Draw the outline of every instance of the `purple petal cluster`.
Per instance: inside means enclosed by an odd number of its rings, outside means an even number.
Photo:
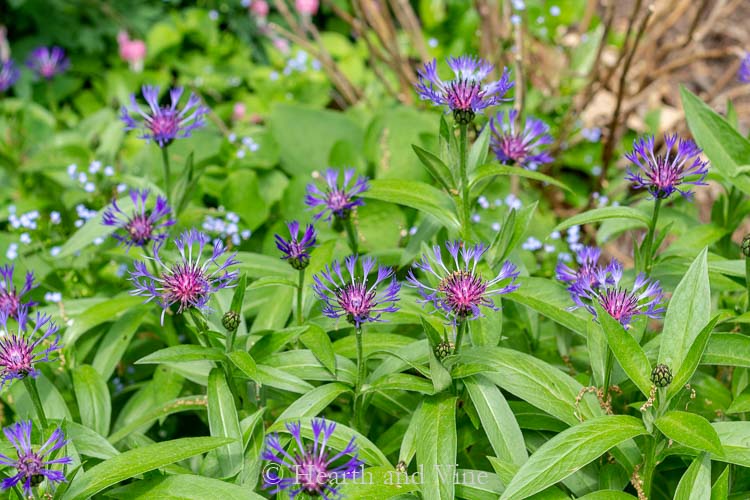
[[[121,111],[121,118],[126,125],[125,130],[141,130],[140,138],[155,141],[160,147],[164,148],[177,138],[189,137],[192,131],[205,125],[205,116],[208,112],[208,108],[202,105],[197,95],[191,93],[186,104],[180,109],[178,105],[183,93],[183,87],[178,87],[170,90],[170,104],[161,107],[159,103],[159,86],[143,85],[142,90],[143,96],[149,107],[145,110],[138,104],[135,94],[131,95],[130,107],[122,106]]]
[[[19,313],[23,307],[33,307],[37,302],[28,301],[24,302],[24,296],[37,286],[34,282],[34,274],[30,271],[26,273],[23,287],[19,291],[13,283],[14,265],[12,264],[0,267],[0,313],[5,313],[9,318],[19,319]]]
[[[658,281],[649,279],[643,272],[637,276],[632,288],[621,287],[620,283],[623,273],[622,266],[618,263],[606,267],[596,266],[593,277],[583,277],[572,283],[568,289],[575,304],[571,309],[585,308],[595,317],[597,316],[594,304],[597,303],[625,328],[629,328],[631,322],[634,317],[641,315],[656,319],[661,318],[665,310],[662,305],[663,291]]]
[[[456,240],[445,244],[451,258],[448,264],[444,263],[440,246],[434,245],[432,256],[424,255],[413,266],[426,274],[426,281],[421,281],[416,278],[413,269],[409,271],[407,278],[409,286],[416,288],[422,298],[420,304],[430,303],[454,324],[469,319],[475,319],[482,316],[481,307],[497,310],[492,297],[509,293],[521,286],[515,282],[519,274],[515,265],[507,260],[493,279],[487,280],[477,271],[477,266],[488,246],[482,244],[470,245]]]
[[[430,101],[434,104],[440,106],[447,106],[457,118],[461,115],[466,115],[467,122],[472,120],[475,113],[480,112],[486,108],[508,101],[504,96],[513,86],[508,69],[504,69],[500,80],[483,83],[495,67],[491,64],[479,58],[469,56],[449,57],[447,62],[454,74],[454,79],[445,82],[437,75],[437,60],[429,61],[418,73],[417,92],[421,99]]]
[[[318,221],[322,218],[326,221],[330,221],[334,218],[341,220],[347,219],[354,208],[364,204],[363,200],[358,196],[368,189],[368,178],[359,175],[354,181],[355,169],[345,169],[343,177],[343,182],[339,185],[339,171],[332,169],[328,169],[325,174],[326,185],[322,190],[314,183],[308,184],[305,202],[309,208],[320,210],[313,218]]]
[[[634,140],[633,150],[624,156],[638,168],[629,167],[626,179],[632,182],[635,189],[646,188],[654,199],[666,199],[676,191],[689,200],[692,196],[692,192],[684,186],[689,185],[706,185],[705,181],[708,171],[708,161],[702,161],[700,155],[703,151],[692,140],[678,138],[677,134],[664,136],[666,151],[665,155],[660,155],[655,152],[655,145],[653,135]],[[677,149],[673,151],[675,144]]]
[[[543,121],[532,117],[528,117],[522,130],[517,122],[518,111],[514,109],[506,113],[502,111],[498,112],[496,116],[490,119],[489,125],[492,133],[491,138],[491,148],[497,159],[504,164],[517,165],[530,170],[536,170],[539,165],[551,162],[553,158],[547,151],[543,151],[542,147],[553,142],[552,136],[548,134],[549,128]]]
[[[15,468],[18,472],[10,477],[6,477],[0,484],[0,488],[6,490],[21,482],[25,496],[32,497],[32,488],[37,486],[46,479],[52,483],[68,482],[62,471],[52,469],[52,466],[60,464],[70,464],[72,461],[70,457],[51,458],[53,454],[64,447],[68,442],[60,428],[55,428],[48,440],[35,452],[31,443],[32,421],[16,423],[12,426],[3,429],[4,434],[16,450],[18,458],[14,460],[0,453],[0,464]]]
[[[747,52],[743,58],[738,72],[738,80],[743,83],[750,83],[750,52]]]
[[[118,206],[117,201],[113,200],[111,205],[103,212],[102,223],[118,229],[111,235],[128,250],[133,246],[142,247],[153,241],[161,242],[167,237],[166,228],[175,224],[175,220],[170,217],[171,210],[165,197],[157,196],[153,210],[147,210],[146,205],[149,195],[149,190],[132,189],[129,194],[134,206],[133,212],[127,213]]]
[[[15,379],[22,379],[28,376],[36,377],[38,372],[35,365],[39,362],[50,361],[50,355],[61,348],[57,325],[51,321],[50,317],[37,312],[32,327],[28,317],[28,310],[26,306],[21,306],[18,311],[15,324],[9,321],[12,317],[6,312],[0,310],[0,324],[6,333],[0,337],[0,387],[6,383]]]
[[[345,258],[345,267],[348,272],[348,276],[345,280],[339,261],[335,261],[314,277],[313,289],[324,305],[322,310],[323,314],[333,319],[345,317],[348,322],[360,328],[363,323],[381,321],[381,314],[395,312],[399,309],[395,304],[399,299],[400,284],[395,278],[393,268],[378,266],[376,280],[369,280],[369,275],[375,267],[375,259],[368,257],[361,258],[362,276],[358,277],[356,272],[358,257],[353,255]],[[390,282],[379,289],[379,285],[390,277]]]
[[[293,477],[284,477],[271,467],[266,468],[264,475],[264,489],[271,489],[269,495],[285,491],[292,500],[303,493],[310,497],[318,497],[331,500],[343,498],[338,486],[343,480],[356,478],[363,464],[358,455],[358,448],[353,437],[341,452],[334,454],[327,448],[328,441],[335,432],[336,424],[322,419],[312,419],[313,445],[305,445],[301,435],[301,426],[299,422],[286,424],[286,429],[292,436],[292,450],[285,450],[277,433],[269,435],[266,440],[266,447],[262,454],[262,459],[276,464],[287,469]]]
[[[202,259],[204,250],[209,241],[209,236],[194,229],[182,233],[174,242],[180,253],[180,258],[173,262],[165,262],[160,255],[164,241],[154,242],[154,257],[150,259],[157,264],[159,271],[152,273],[144,261],[135,261],[134,270],[129,273],[135,288],[130,294],[147,297],[146,302],[154,300],[163,308],[161,319],[163,325],[165,313],[172,305],[178,304],[178,315],[191,307],[205,310],[212,294],[221,289],[233,287],[239,273],[228,269],[237,264],[236,253],[231,254],[221,264],[218,259],[225,254],[226,250],[222,242],[218,241],[214,242],[212,250],[207,258]]]
[[[300,226],[298,221],[293,221],[286,224],[290,233],[290,238],[287,242],[280,234],[275,234],[276,246],[282,253],[282,259],[287,260],[294,269],[301,270],[306,268],[309,263],[310,257],[309,253],[316,244],[316,233],[312,225],[308,224],[303,234],[301,239],[299,239],[299,232]]]
[[[20,72],[11,58],[5,61],[0,61],[0,92],[5,92],[17,81],[20,75]]]
[[[69,59],[67,58],[63,49],[54,45],[53,47],[39,47],[33,50],[27,61],[27,66],[35,72],[38,77],[50,80],[56,75],[65,72],[69,66]]]

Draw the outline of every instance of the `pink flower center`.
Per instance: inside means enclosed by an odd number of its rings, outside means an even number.
[[[19,298],[14,291],[10,291],[10,292],[0,287],[0,310],[6,313],[12,317],[16,315],[20,302]]]
[[[459,80],[450,83],[447,98],[449,106],[452,110],[472,110],[475,103],[483,97],[484,93],[481,89],[480,83],[468,80]]]
[[[307,454],[303,457],[297,457],[296,464],[296,480],[305,492],[312,495],[316,495],[323,492],[326,484],[330,478],[330,474],[327,470],[326,464],[327,458],[325,454],[321,457],[317,457]]]
[[[476,308],[483,303],[487,286],[483,279],[479,276],[467,271],[455,271],[441,281],[438,288],[445,295],[445,301],[453,313],[460,317],[465,317],[473,313]]]
[[[657,187],[660,192],[671,192],[671,188],[680,183],[682,177],[680,171],[667,162],[665,157],[660,155],[656,157],[656,166],[652,169],[647,174],[652,183]]]
[[[340,306],[343,310],[347,312],[347,319],[351,322],[356,319],[366,319],[370,313],[375,304],[374,303],[376,294],[375,290],[368,291],[364,283],[355,283],[342,288],[337,291],[337,299]]]
[[[4,372],[19,374],[25,374],[31,372],[32,366],[33,351],[31,346],[23,337],[16,335],[7,335],[0,344],[0,367],[2,367]]]
[[[153,230],[153,225],[147,214],[137,214],[127,224],[126,229],[133,243],[137,245],[141,246],[148,242],[151,238]]]
[[[163,284],[165,297],[169,303],[176,302],[180,303],[179,311],[181,312],[192,305],[193,307],[201,304],[210,291],[210,284],[202,268],[194,264],[176,264],[164,278]]]
[[[163,108],[151,119],[150,128],[155,138],[173,139],[177,134],[179,130],[179,122],[177,112],[168,108]]]
[[[516,135],[504,135],[499,142],[499,146],[505,157],[517,163],[521,163],[525,160],[529,153],[521,138]]]
[[[328,192],[326,203],[330,210],[336,213],[340,213],[344,212],[347,208],[351,201],[348,195],[342,190],[337,189]]]
[[[638,311],[638,304],[637,297],[627,291],[619,289],[610,289],[605,291],[601,298],[601,305],[614,319],[618,320],[621,324],[626,325],[630,322],[631,317]]]

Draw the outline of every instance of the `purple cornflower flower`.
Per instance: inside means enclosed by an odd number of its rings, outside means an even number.
[[[532,170],[536,170],[538,165],[551,162],[553,157],[546,151],[540,151],[541,147],[552,143],[553,139],[548,133],[549,127],[541,120],[531,117],[527,117],[523,130],[519,130],[517,122],[518,111],[514,109],[506,113],[500,110],[495,117],[490,119],[489,125],[492,131],[491,142],[491,148],[498,160],[504,164],[514,164]]]
[[[440,245],[434,245],[432,259],[426,255],[422,255],[421,259],[414,263],[414,267],[434,276],[433,283],[423,283],[416,278],[412,268],[407,275],[408,284],[417,289],[422,298],[419,302],[423,304],[432,303],[436,310],[441,311],[453,324],[469,319],[475,319],[483,315],[479,306],[498,310],[491,297],[512,292],[521,285],[514,283],[519,273],[515,265],[508,261],[503,264],[499,273],[492,280],[486,280],[475,270],[487,247],[484,243],[471,246],[459,241],[444,243],[453,261],[453,265],[446,266],[443,262]]]
[[[500,80],[484,84],[483,80],[495,69],[493,65],[482,59],[470,56],[449,57],[447,63],[454,73],[454,79],[449,81],[442,81],[437,73],[437,64],[436,60],[426,63],[423,69],[418,72],[419,82],[416,86],[417,94],[424,100],[428,100],[439,106],[446,106],[453,112],[455,120],[459,123],[468,123],[473,120],[475,113],[480,112],[486,108],[510,100],[503,97],[513,86],[508,69],[504,68],[503,73]]]
[[[308,184],[305,200],[306,205],[312,209],[322,205],[322,210],[315,215],[313,219],[318,220],[325,216],[325,221],[329,221],[334,217],[341,220],[347,219],[354,208],[364,204],[363,200],[357,196],[369,189],[367,177],[360,176],[351,184],[355,174],[355,169],[345,169],[343,179],[343,183],[339,186],[339,171],[332,169],[328,169],[325,174],[326,186],[324,190],[319,189],[315,183]]]
[[[53,47],[39,47],[33,50],[27,61],[27,66],[33,70],[38,76],[48,80],[52,78],[56,75],[65,72],[69,66],[69,59],[66,57],[63,49],[54,45]]]
[[[0,92],[4,92],[10,88],[18,79],[20,75],[20,71],[16,67],[13,60],[9,59],[6,61],[0,61]]]
[[[750,52],[745,54],[742,60],[741,65],[738,72],[738,78],[740,82],[745,83],[750,83]]]
[[[294,440],[293,445],[295,450],[286,451],[281,444],[278,434],[272,434],[266,437],[266,447],[262,454],[262,459],[283,466],[290,471],[293,477],[281,477],[276,469],[268,467],[264,475],[264,489],[274,488],[268,494],[287,491],[292,500],[302,493],[312,497],[320,497],[326,500],[334,500],[343,498],[337,486],[343,479],[355,479],[364,463],[358,458],[358,448],[353,437],[342,451],[332,456],[327,444],[335,429],[336,423],[328,423],[322,418],[312,420],[313,444],[306,446],[302,439],[300,423],[286,423],[286,428]]]
[[[0,267],[0,277],[3,281],[0,281],[0,313],[6,313],[8,317],[17,319],[21,308],[34,306],[37,303],[31,301],[23,302],[23,297],[35,287],[33,272],[27,272],[25,278],[24,285],[20,291],[13,284],[14,265],[11,264]]]
[[[634,150],[624,156],[639,169],[629,168],[626,179],[632,182],[635,189],[646,188],[654,199],[667,199],[673,192],[678,191],[685,199],[690,199],[693,193],[689,190],[679,188],[682,184],[706,185],[705,181],[708,171],[708,162],[701,161],[700,155],[703,151],[690,139],[679,139],[676,154],[671,154],[674,147],[679,137],[675,134],[663,136],[667,151],[665,155],[657,155],[654,150],[654,136],[649,136],[635,140],[633,146]],[[692,180],[687,180],[688,177],[696,177]]]
[[[617,260],[613,259],[606,267],[602,267],[599,263],[601,251],[598,247],[584,246],[576,252],[576,258],[579,264],[578,269],[573,269],[563,262],[558,262],[555,270],[557,279],[571,286],[580,281],[587,283],[593,288],[597,288],[601,285],[598,280],[602,277],[606,279],[608,283],[613,283],[612,275],[617,272],[621,272],[621,265]]]
[[[145,112],[137,102],[135,94],[131,95],[131,107],[122,106],[121,111],[121,118],[126,126],[125,130],[134,130],[139,129],[143,132],[140,138],[148,140],[153,140],[162,148],[168,146],[174,139],[189,137],[192,131],[205,125],[205,116],[208,112],[208,108],[201,105],[199,97],[191,93],[185,106],[181,109],[176,108],[183,93],[183,87],[177,87],[169,91],[171,104],[166,106],[159,106],[159,86],[143,85],[142,90],[143,96],[149,107]]]
[[[6,312],[0,310],[0,324],[6,333],[0,337],[0,387],[11,380],[24,378],[28,376],[37,377],[38,371],[35,367],[36,362],[50,361],[50,354],[61,348],[57,325],[48,316],[37,312],[33,327],[29,332],[28,309],[25,305],[19,308],[17,316],[17,324],[14,329],[8,320],[12,317]]]
[[[659,319],[665,310],[661,303],[663,296],[662,289],[658,281],[651,280],[642,273],[637,276],[632,289],[628,289],[619,286],[623,274],[622,267],[618,265],[597,269],[595,278],[589,280],[581,279],[572,284],[569,289],[571,297],[575,304],[571,309],[586,308],[596,319],[596,310],[593,304],[597,303],[625,328],[629,328],[632,318],[638,315],[642,315],[655,319]]]
[[[279,250],[283,253],[282,259],[287,260],[294,269],[301,270],[305,269],[308,265],[310,260],[310,251],[316,244],[316,233],[312,225],[308,223],[301,239],[298,239],[299,231],[299,222],[293,221],[287,224],[291,236],[288,242],[283,237],[278,234],[275,235],[276,245]]]
[[[65,446],[67,442],[61,429],[55,428],[48,440],[35,452],[31,444],[32,421],[16,423],[12,426],[3,429],[4,434],[16,450],[17,454],[16,461],[0,453],[0,464],[12,467],[17,470],[17,474],[11,477],[5,478],[0,485],[3,491],[13,487],[22,480],[24,494],[31,497],[33,488],[42,483],[45,478],[52,483],[68,482],[62,471],[54,470],[49,467],[55,464],[70,464],[72,461],[70,457],[64,457],[53,459],[48,459],[52,454]]]
[[[101,220],[104,225],[116,227],[118,230],[111,235],[120,243],[126,246],[127,251],[132,246],[142,247],[153,241],[163,241],[167,236],[165,229],[175,223],[174,219],[170,218],[171,210],[165,197],[157,196],[155,207],[150,212],[146,208],[146,203],[150,191],[146,189],[140,190],[134,189],[129,192],[135,208],[131,213],[126,213],[117,205],[117,201],[113,200],[111,205],[105,211]]]
[[[368,282],[368,276],[375,266],[375,260],[370,257],[361,258],[363,274],[360,280],[356,275],[355,270],[358,258],[355,254],[345,259],[345,266],[348,271],[349,279],[344,279],[339,261],[335,261],[323,271],[313,277],[313,290],[324,303],[322,311],[326,316],[335,319],[344,317],[358,329],[364,323],[381,321],[382,313],[397,312],[396,303],[399,299],[400,284],[395,278],[393,268],[379,266],[377,270],[377,276],[373,283]],[[392,278],[389,284],[382,290],[378,290],[378,285],[390,277]]]
[[[168,265],[161,258],[160,251],[165,241],[154,241],[154,260],[162,270],[152,275],[144,261],[134,262],[134,270],[130,272],[130,279],[136,288],[130,294],[147,297],[146,302],[155,300],[163,310],[161,317],[162,324],[167,310],[174,304],[179,304],[178,314],[191,307],[206,310],[211,295],[220,289],[234,287],[239,272],[227,270],[228,268],[239,263],[235,258],[236,253],[229,256],[222,265],[217,260],[225,253],[226,249],[221,241],[215,240],[211,256],[201,262],[204,248],[209,241],[209,236],[194,229],[183,232],[175,241],[181,257],[177,262]],[[198,247],[197,257],[193,251],[196,243]]]

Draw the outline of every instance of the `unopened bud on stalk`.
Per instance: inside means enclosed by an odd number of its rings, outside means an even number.
[[[222,325],[230,332],[236,331],[240,323],[240,315],[235,311],[230,310],[225,313],[222,318]]]
[[[658,364],[652,371],[651,376],[651,380],[656,387],[662,388],[666,387],[671,383],[672,379],[672,374],[671,370],[667,365],[663,364]]]

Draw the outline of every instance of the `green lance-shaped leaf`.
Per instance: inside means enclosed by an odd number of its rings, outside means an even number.
[[[647,432],[641,421],[631,416],[617,415],[600,417],[585,421],[560,433],[542,445],[529,459],[516,474],[501,497],[501,500],[526,498],[564,479],[619,444]]]

